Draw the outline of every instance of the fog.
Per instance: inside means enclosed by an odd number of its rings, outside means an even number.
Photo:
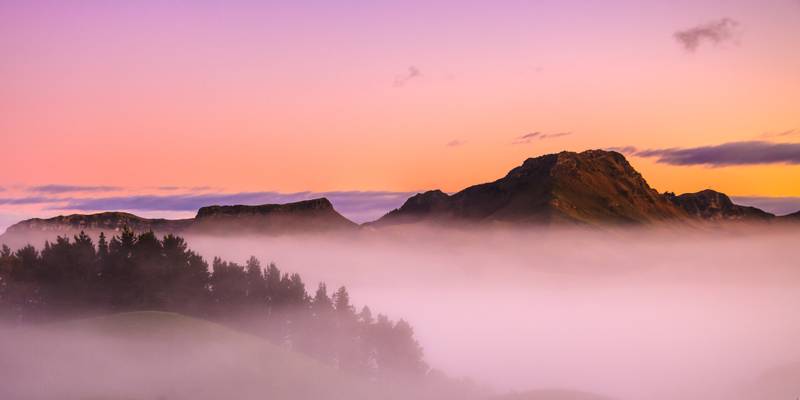
[[[347,285],[355,302],[411,322],[431,364],[451,375],[471,377],[500,391],[558,387],[598,393],[621,399],[693,399],[768,398],[766,392],[800,396],[800,368],[787,372],[786,367],[800,362],[800,260],[796,252],[800,231],[773,227],[751,228],[740,227],[724,230],[483,230],[479,231],[420,229],[365,231],[355,237],[293,237],[234,239],[192,237],[189,242],[204,255],[240,260],[251,254],[275,262],[284,269],[300,272],[309,282],[324,281],[333,286]],[[777,370],[796,374],[785,382],[765,383]]]
[[[796,253],[800,229],[741,226],[729,229],[690,230],[668,229],[590,230],[545,228],[521,230],[503,229],[466,230],[421,228],[365,229],[354,235],[327,236],[229,237],[189,236],[188,245],[209,259],[215,256],[240,263],[253,254],[264,262],[274,261],[284,271],[300,273],[310,288],[322,280],[332,287],[346,285],[356,306],[369,305],[373,311],[410,321],[430,363],[450,376],[465,377],[489,386],[496,393],[552,388],[595,393],[621,400],[793,399],[800,395],[800,260]],[[127,357],[124,362],[108,363],[108,369],[141,383],[154,381],[161,391],[139,389],[128,397],[152,398],[183,379],[187,384],[193,379],[221,390],[228,386],[214,386],[220,363],[229,366],[228,375],[248,376],[250,354],[237,348],[184,345],[193,350],[191,363],[196,369],[158,380],[149,365],[158,364],[158,355],[149,361],[128,348],[118,351]],[[12,352],[19,360],[6,356],[12,349],[4,344],[0,371],[23,370],[13,366],[26,355],[26,363],[76,362],[76,354],[59,348],[61,338],[49,346],[32,345]],[[77,342],[104,347],[107,342],[88,333],[75,333]],[[237,392],[255,396],[260,389],[255,385],[251,391]],[[93,347],[89,357],[105,352]],[[25,373],[19,372],[15,380],[25,380]]]

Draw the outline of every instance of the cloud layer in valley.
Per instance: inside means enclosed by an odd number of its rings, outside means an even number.
[[[600,393],[616,399],[766,399],[748,392],[769,369],[800,359],[796,336],[800,329],[800,320],[791,311],[799,299],[800,277],[791,256],[796,236],[790,232],[732,232],[728,234],[692,232],[551,230],[546,232],[487,230],[476,232],[414,229],[366,232],[356,238],[314,238],[300,242],[287,236],[270,240],[190,238],[192,246],[206,256],[245,261],[250,253],[309,278],[310,282],[325,281],[332,287],[345,284],[359,301],[411,322],[431,364],[454,376],[468,376],[501,390],[524,390],[553,387]]]

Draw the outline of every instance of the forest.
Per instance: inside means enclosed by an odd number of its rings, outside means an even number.
[[[219,322],[256,335],[344,370],[373,377],[392,375],[424,375],[428,370],[421,347],[415,339],[412,327],[404,320],[393,321],[383,314],[374,315],[367,306],[356,311],[344,286],[330,294],[324,282],[311,295],[300,275],[281,272],[274,263],[264,266],[256,257],[250,257],[244,265],[215,258],[211,264],[191,249],[182,237],[170,235],[160,238],[152,232],[136,233],[127,229],[109,239],[101,233],[96,244],[84,231],[72,238],[59,236],[54,242],[46,242],[41,250],[29,244],[15,251],[4,245],[0,251],[0,321],[6,325],[47,323],[51,321],[130,311],[151,310],[175,312]]]

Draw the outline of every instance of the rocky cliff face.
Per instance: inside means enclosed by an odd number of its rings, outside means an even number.
[[[597,150],[593,150],[580,153],[564,152],[528,159],[520,166],[513,169],[504,177],[495,181],[470,187],[450,196],[438,191],[428,192],[414,196],[400,208],[391,212],[379,220],[375,225],[387,225],[427,219],[478,222],[542,223],[568,222],[586,224],[612,223],[617,224],[650,222],[686,218],[686,213],[667,200],[651,187],[620,153]]]
[[[285,204],[273,204],[253,206],[238,205],[230,206],[214,206],[204,207],[199,210],[190,228],[190,232],[245,233],[278,233],[308,231],[326,231],[358,228],[356,224],[344,217],[335,210],[329,200],[325,198],[311,200]]]
[[[709,190],[679,195],[671,193],[661,194],[649,186],[645,179],[630,165],[623,155],[612,151],[593,150],[580,153],[564,152],[528,159],[520,166],[513,169],[504,177],[493,182],[472,186],[452,195],[436,190],[414,195],[401,207],[387,214],[372,225],[381,226],[418,222],[476,223],[480,222],[527,223],[630,224],[661,222],[711,222],[732,221],[761,222],[774,220],[774,215],[753,207],[736,205],[725,194]],[[793,216],[781,217],[781,220],[800,220],[800,211]]]
[[[728,196],[722,193],[709,189],[698,192],[676,195],[670,192],[664,195],[671,202],[685,211],[691,216],[706,221],[767,221],[772,219],[776,216],[754,207],[743,206],[734,204]]]

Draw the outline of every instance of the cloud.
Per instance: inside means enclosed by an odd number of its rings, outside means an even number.
[[[0,198],[0,205],[28,205],[39,204],[58,203],[66,200],[62,198],[56,198],[40,196],[27,196],[23,197],[10,197]]]
[[[573,133],[571,132],[543,133],[537,131],[520,136],[515,138],[512,142],[512,144],[525,144],[529,143],[534,139],[542,140],[560,137],[570,135]]]
[[[393,87],[401,87],[405,86],[408,82],[421,76],[423,76],[421,72],[418,68],[414,66],[410,66],[407,71],[403,73],[396,76],[393,82]]]
[[[458,139],[455,139],[445,144],[448,147],[458,147],[463,145],[467,143],[466,141]]]
[[[559,137],[571,135],[573,133],[571,132],[558,132],[560,133],[544,134],[539,137],[540,140],[546,139]]]
[[[639,150],[634,147],[629,147],[616,148],[628,154],[640,157],[655,158],[658,163],[673,165],[704,165],[718,167],[741,165],[780,164],[800,164],[800,143],[775,143],[763,141],[744,141],[740,142],[733,142],[717,145],[688,148],[675,148]]]
[[[33,196],[10,198],[0,198],[0,205],[38,205],[47,210],[72,210],[83,212],[108,211],[106,210],[141,212],[160,211],[177,212],[196,211],[201,207],[211,205],[226,205],[241,204],[252,205],[295,202],[320,197],[327,197],[339,212],[356,222],[364,222],[374,220],[391,210],[400,206],[416,192],[366,191],[346,191],[308,192],[293,193],[261,192],[183,194],[114,196],[100,197],[59,197]]]
[[[683,47],[686,51],[693,52],[704,42],[716,45],[735,40],[738,35],[739,22],[729,18],[725,18],[718,20],[709,22],[686,30],[675,32],[674,37]]]
[[[78,192],[105,192],[122,190],[120,187],[110,186],[86,186],[74,185],[50,184],[49,185],[33,186],[29,188],[29,191],[33,192],[55,194]]]
[[[774,197],[752,196],[732,196],[731,199],[737,204],[751,206],[759,208],[777,215],[785,215],[800,211],[800,197]]]
[[[619,147],[610,147],[605,150],[614,151],[624,154],[633,155],[639,150],[636,147],[632,146],[623,146]]]
[[[800,135],[800,130],[792,129],[780,132],[768,132],[762,133],[761,137],[765,138],[769,138],[784,137],[791,136]]]

